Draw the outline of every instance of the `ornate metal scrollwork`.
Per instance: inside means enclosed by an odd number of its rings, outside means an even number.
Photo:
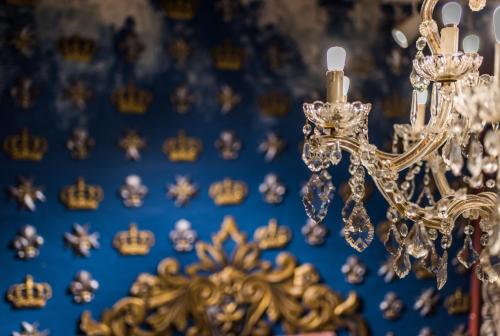
[[[157,275],[141,274],[131,288],[131,297],[123,298],[103,314],[100,321],[93,321],[89,312],[83,313],[80,326],[83,333],[89,336],[118,336],[133,335],[142,336],[169,335],[176,330],[189,335],[269,335],[274,324],[281,322],[284,331],[290,333],[314,331],[347,329],[351,335],[368,336],[368,329],[362,317],[355,312],[360,304],[357,296],[353,291],[344,301],[340,295],[319,282],[320,277],[312,264],[299,264],[291,254],[284,252],[278,255],[275,267],[269,262],[260,259],[260,249],[256,242],[247,242],[246,233],[241,233],[232,217],[226,217],[219,232],[212,237],[212,243],[198,242],[196,248],[199,262],[186,267],[183,275],[178,260],[168,258],[159,263]],[[225,252],[224,243],[230,239],[235,243],[232,253]]]

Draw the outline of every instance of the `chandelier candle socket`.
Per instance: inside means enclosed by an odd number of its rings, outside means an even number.
[[[458,52],[459,37],[459,33],[458,24],[460,23],[462,12],[462,8],[458,3],[454,2],[449,2],[444,5],[442,9],[443,23],[445,26],[441,31],[441,50],[444,55],[450,54],[454,54]]]
[[[416,118],[415,123],[413,128],[416,132],[420,132],[424,127],[425,123],[425,119],[426,105],[428,98],[428,90],[425,90],[417,92],[416,97]]]
[[[500,86],[500,7],[497,7],[494,12],[493,17],[493,24],[495,39],[496,40],[495,47],[495,54],[494,73],[495,79],[498,86]]]
[[[344,95],[344,86],[343,82],[344,78],[344,74],[343,70],[345,66],[346,54],[345,48],[337,47],[333,47],[327,50],[327,63],[328,67],[327,78],[327,102],[342,102]]]

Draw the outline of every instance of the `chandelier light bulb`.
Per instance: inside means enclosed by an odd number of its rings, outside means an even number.
[[[428,97],[428,90],[422,90],[424,91],[419,91],[417,94],[417,104],[420,105],[425,105],[427,103]]]
[[[340,47],[332,47],[328,49],[327,54],[327,66],[329,71],[339,71],[343,70],[345,66],[346,56],[346,52],[344,48]]]
[[[462,14],[462,7],[456,2],[450,2],[445,4],[442,8],[442,14],[443,24],[447,26],[452,25],[457,26],[460,22]]]
[[[410,44],[414,42],[418,36],[419,26],[421,22],[421,18],[419,14],[415,13],[404,20],[392,29],[392,34],[393,38],[398,45],[403,48],[407,48]]]
[[[343,82],[343,95],[346,96],[347,96],[350,86],[350,81],[349,77],[345,76],[344,75]]]
[[[479,49],[480,42],[480,38],[476,35],[474,34],[470,34],[463,39],[463,51],[466,53],[477,53]]]
[[[499,43],[500,43],[500,6],[496,8],[493,15],[493,24],[496,42]]]

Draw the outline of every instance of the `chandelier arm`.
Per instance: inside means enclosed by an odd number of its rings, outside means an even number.
[[[439,33],[437,29],[437,25],[433,18],[433,13],[436,5],[439,0],[424,0],[421,9],[421,13],[422,23],[420,27],[420,33],[427,39],[428,45],[430,49],[433,54],[439,54],[441,51],[441,46],[440,37]],[[422,28],[427,27],[427,30]]]
[[[497,195],[492,192],[483,192],[475,195],[471,194],[466,195],[463,199],[453,201],[450,205],[447,212],[449,218],[450,218],[454,221],[461,215],[465,212],[471,210],[478,210],[485,214],[492,213],[496,205],[497,199]]]
[[[435,151],[445,143],[447,139],[447,129],[446,127],[448,119],[452,112],[453,104],[451,100],[443,97],[435,119],[428,124],[424,132],[425,136],[406,152],[399,155],[391,161],[391,167],[398,172],[407,168],[422,160]],[[453,93],[456,86],[452,83],[442,83],[442,89],[446,90],[450,89]]]
[[[374,183],[381,194],[386,200],[390,206],[398,210],[399,214],[406,214],[407,210],[410,206],[411,202],[405,201],[401,203],[396,202],[393,196],[395,194],[386,192],[378,180],[378,179],[372,176]],[[425,218],[426,213],[420,206],[417,210],[417,216],[420,217],[426,227],[435,229],[439,230],[441,227],[441,221],[433,218]]]
[[[439,192],[442,197],[446,196],[454,192],[450,186],[444,172],[446,171],[445,165],[442,159],[435,153],[430,155],[430,156],[427,160],[430,164],[434,182]]]
[[[439,132],[426,132],[425,137],[415,144],[411,149],[404,153],[400,154],[394,154],[382,151],[377,149],[375,153],[378,160],[384,161],[388,160],[392,169],[397,172],[399,172],[409,167],[422,160],[431,153],[436,150],[444,144],[447,138],[446,123],[451,112],[452,108],[452,102],[443,99],[442,106],[434,122],[428,125],[426,129],[435,129]],[[323,137],[322,140],[325,145],[339,143],[341,148],[352,154],[358,154],[360,150],[360,143],[355,139],[337,135]],[[442,85],[450,85],[450,83],[445,83]]]

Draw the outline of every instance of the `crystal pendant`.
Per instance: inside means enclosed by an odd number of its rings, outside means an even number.
[[[448,256],[447,251],[444,251],[443,255],[442,256],[439,260],[436,271],[435,271],[437,286],[438,289],[440,289],[444,286],[447,281],[447,272]]]
[[[413,90],[412,99],[411,109],[410,114],[410,122],[413,127],[415,127],[415,125],[417,118],[417,111],[418,109],[417,104],[418,104],[417,99],[417,90]]]
[[[413,69],[410,75],[410,81],[412,85],[416,90],[421,91],[426,90],[430,83],[430,81],[418,75],[414,69]]]
[[[314,139],[310,139],[305,141],[303,147],[302,158],[304,162],[311,171],[315,172],[319,172],[320,170],[328,168],[329,164],[329,160],[325,156],[325,155],[321,149],[320,145],[318,141]]]
[[[303,203],[308,216],[317,223],[322,222],[327,213],[329,204],[331,202],[335,188],[327,171],[323,171],[320,173],[312,175],[304,188]]]
[[[478,279],[483,282],[493,282],[497,280],[491,281],[490,278],[490,273],[488,272],[486,267],[481,264],[477,264],[475,268],[475,272]]]
[[[468,269],[479,260],[479,256],[478,252],[474,249],[473,245],[473,241],[469,235],[465,235],[464,242],[463,246],[457,255],[458,260]]]
[[[450,152],[450,167],[454,175],[457,176],[461,175],[461,171],[463,166],[463,162],[462,151],[460,144],[456,143],[453,143]]]
[[[344,228],[344,236],[349,245],[359,252],[361,252],[367,248],[373,240],[374,234],[374,228],[371,222],[366,210],[361,202],[355,204],[355,206],[347,221],[347,222]]]
[[[488,248],[482,250],[479,260],[480,262],[478,266],[481,266],[479,271],[477,266],[476,269],[476,273],[480,272],[484,273],[483,277],[487,280],[482,281],[487,281],[491,283],[495,282],[499,279],[500,275],[500,257],[497,255],[491,255],[491,250],[488,254]]]
[[[450,166],[451,160],[450,161],[450,156],[451,152],[452,144],[453,143],[451,139],[448,139],[442,148],[442,153],[441,155],[443,160],[447,166]]]
[[[402,239],[400,233],[397,228],[394,224],[392,224],[387,233],[386,238],[384,242],[384,245],[386,249],[392,256],[396,257],[400,255],[402,248],[401,243]]]
[[[439,257],[434,247],[433,248],[432,244],[429,252],[425,257],[419,259],[420,263],[424,268],[430,272],[436,272],[438,265],[439,261]]]
[[[398,257],[394,259],[393,266],[395,272],[399,278],[403,278],[407,276],[409,273],[411,269],[411,264],[409,256],[407,252],[406,251],[402,251]]]
[[[431,244],[425,228],[422,221],[417,221],[412,227],[410,231],[405,239],[405,245],[407,248],[408,253],[412,256],[416,258],[421,258],[426,257],[429,251],[429,247]]]
[[[483,150],[482,146],[478,140],[476,139],[472,139],[469,148],[467,167],[472,176],[477,176],[481,174],[482,168],[482,164],[483,160],[482,156]]]
[[[336,165],[340,162],[342,158],[342,154],[340,146],[340,144],[338,141],[334,143],[331,149],[330,160],[332,164],[332,165]]]
[[[431,117],[434,118],[437,114],[438,106],[438,94],[436,84],[433,84],[431,91],[431,96],[430,107]]]

